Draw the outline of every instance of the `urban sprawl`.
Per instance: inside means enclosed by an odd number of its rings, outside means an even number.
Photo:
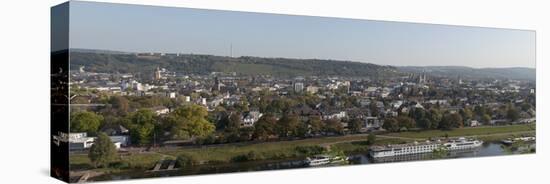
[[[469,127],[502,126],[513,126],[517,124],[533,124],[535,120],[535,81],[485,78],[474,79],[463,76],[448,77],[431,75],[427,73],[406,73],[402,75],[380,78],[365,77],[245,75],[234,72],[212,72],[207,74],[184,73],[159,66],[148,74],[138,73],[96,73],[81,65],[78,70],[70,70],[70,92],[71,114],[69,141],[71,150],[76,153],[90,149],[97,140],[97,136],[103,133],[109,137],[119,151],[146,151],[150,149],[171,147],[179,148],[236,143],[274,142],[344,136],[355,134],[377,134],[433,130],[451,130]],[[261,159],[258,152],[250,152],[232,157],[231,161]],[[314,151],[316,147],[302,147],[306,152],[318,154],[324,151]],[[283,154],[280,158],[296,156]],[[94,165],[103,163],[96,160]],[[266,159],[279,158],[274,156]]]

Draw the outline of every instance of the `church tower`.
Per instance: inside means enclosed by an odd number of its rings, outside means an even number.
[[[154,80],[161,80],[162,77],[161,72],[159,67],[157,67],[154,73]]]

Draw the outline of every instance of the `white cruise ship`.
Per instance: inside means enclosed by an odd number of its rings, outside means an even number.
[[[472,139],[468,139],[468,140],[463,137],[460,138],[456,140],[453,140],[443,144],[444,148],[451,151],[454,150],[460,150],[476,148],[482,146],[483,142],[483,141]]]
[[[331,157],[327,155],[318,155],[311,158],[308,157],[306,160],[306,163],[310,166],[318,166],[327,164],[331,163]]]
[[[427,153],[431,153],[435,150],[440,149],[452,151],[453,150],[461,150],[470,149],[482,146],[483,141],[471,139],[468,140],[462,137],[458,139],[446,142],[436,141],[434,142],[428,141],[420,143],[416,142],[412,144],[402,144],[383,146],[372,147],[369,153],[371,157],[376,158],[397,156],[406,155]]]
[[[306,160],[306,164],[309,166],[320,166],[329,164],[342,163],[347,161],[349,159],[346,157],[335,156],[327,155],[317,155],[310,158],[309,156]]]

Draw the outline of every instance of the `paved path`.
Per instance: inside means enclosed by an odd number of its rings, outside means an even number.
[[[159,171],[166,157],[167,156],[163,156],[157,163],[152,171]]]
[[[85,183],[88,179],[90,177],[90,173],[88,172],[87,172],[81,176],[78,180],[77,183]]]
[[[168,156],[162,156],[164,157],[160,159],[152,170],[149,171],[151,172],[155,172],[164,171],[175,170],[176,160],[167,159]],[[165,161],[168,161],[169,163],[167,168],[163,169],[161,168],[164,163],[165,165]]]

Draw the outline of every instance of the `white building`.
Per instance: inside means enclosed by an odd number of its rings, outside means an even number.
[[[366,117],[365,124],[365,126],[364,126],[367,130],[378,129],[383,126],[383,121],[379,119],[377,118],[379,117]]]
[[[323,114],[323,119],[342,119],[346,117],[347,116],[346,111],[340,111],[338,112],[328,113],[324,115]]]
[[[254,126],[254,124],[264,115],[258,111],[251,111],[247,113],[243,116],[241,127],[250,127]]]
[[[174,92],[167,92],[166,96],[173,99],[174,98],[176,98],[176,93]]]
[[[169,108],[162,106],[159,106],[151,108],[152,111],[155,112],[156,115],[161,115],[168,114],[170,112]]]
[[[294,92],[298,92],[296,93],[302,92],[304,88],[304,84],[301,82],[295,82],[294,85]]]
[[[307,86],[306,89],[307,92],[312,94],[316,94],[318,92],[319,88],[314,86]]]
[[[91,148],[95,141],[96,137],[89,137],[88,138],[87,133],[70,133],[69,136],[69,149],[70,151],[81,150],[85,150]],[[130,139],[128,135],[122,135],[120,136],[110,136],[108,137],[112,140],[111,141],[115,146],[117,150],[121,148],[121,146],[126,146],[130,144]]]
[[[69,150],[81,150],[88,149],[92,146],[94,142],[94,138],[92,137],[87,137],[87,133],[69,133]]]

